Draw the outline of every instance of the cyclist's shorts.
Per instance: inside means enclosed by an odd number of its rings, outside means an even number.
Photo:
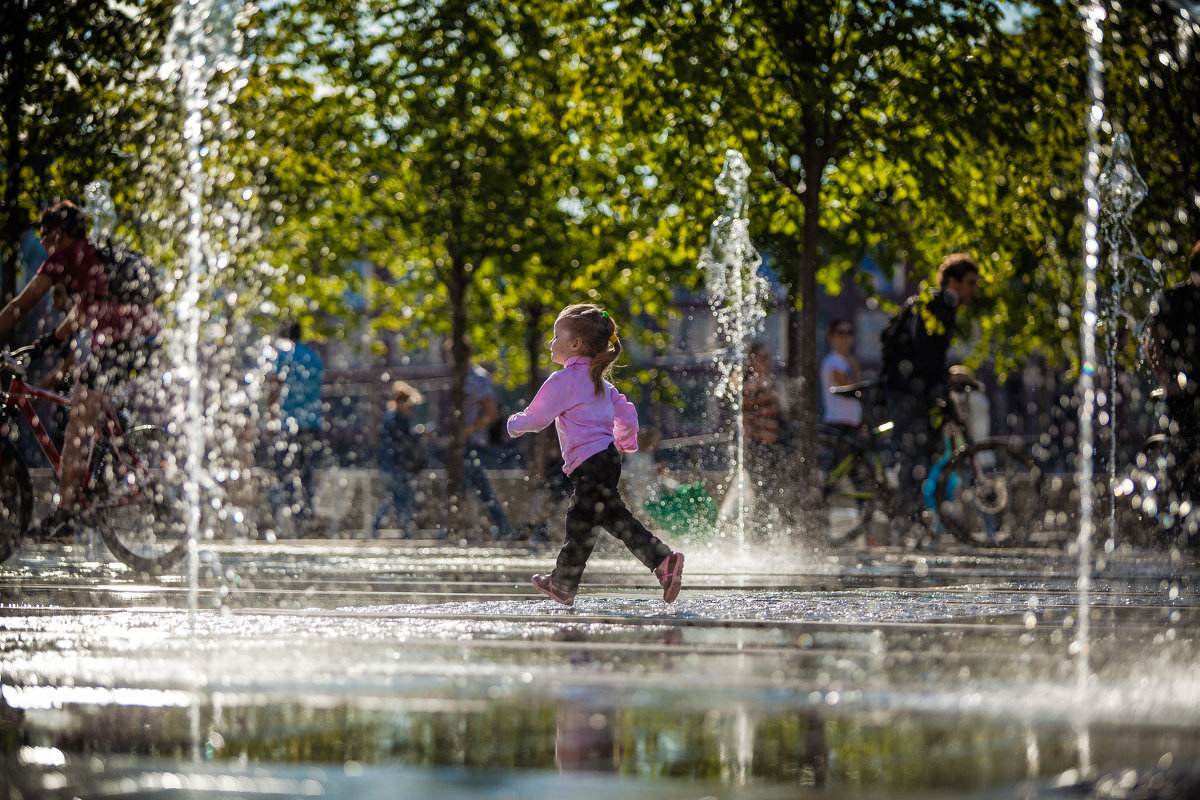
[[[94,348],[83,363],[79,373],[78,382],[88,388],[110,394],[130,378],[140,373],[148,371],[157,360],[158,353],[160,346],[157,340],[138,339],[117,342],[107,347]]]

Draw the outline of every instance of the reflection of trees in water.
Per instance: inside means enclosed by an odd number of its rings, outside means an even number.
[[[553,707],[546,704],[500,703],[453,698],[423,697],[397,701],[397,708],[389,710],[369,709],[346,705],[315,709],[297,705],[223,709],[220,730],[223,748],[216,756],[281,763],[340,763],[352,760],[364,764],[397,763],[426,766],[503,767],[534,769],[553,769],[555,719]],[[409,701],[414,708],[404,710]]]
[[[967,716],[874,711],[828,702],[834,693],[826,690],[817,706],[801,709],[756,705],[744,710],[745,740],[735,742],[737,713],[726,694],[704,698],[702,686],[679,695],[636,680],[612,693],[575,681],[564,691],[583,693],[580,699],[550,699],[542,689],[536,698],[497,683],[492,690],[460,692],[450,685],[416,696],[395,696],[371,708],[350,704],[314,707],[297,704],[202,707],[198,726],[213,761],[244,761],[250,765],[335,764],[391,765],[608,773],[645,780],[668,779],[729,783],[739,765],[746,785],[856,788],[921,787],[972,792],[1029,778],[1052,777],[1076,766],[1076,730],[1069,726]],[[57,748],[68,756],[150,755],[165,759],[190,760],[193,730],[188,708],[66,706],[50,728],[38,727],[38,718],[0,704],[0,755],[32,743]],[[1181,762],[1200,749],[1200,730],[1193,727],[1095,724],[1089,730],[1094,764],[1156,765],[1164,752],[1175,752]],[[640,705],[653,696],[654,707]]]

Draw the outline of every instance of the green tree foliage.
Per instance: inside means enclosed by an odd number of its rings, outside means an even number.
[[[136,113],[136,85],[152,79],[174,2],[151,0],[133,5],[91,0],[51,3],[28,0],[3,0],[0,9],[0,145],[3,164],[3,205],[0,209],[0,306],[15,294],[17,275],[17,243],[22,232],[31,225],[38,210],[48,202],[65,197],[79,200],[83,183],[120,169],[121,147],[142,129]],[[80,183],[70,178],[82,175],[91,176]]]
[[[1048,0],[1031,8],[1017,29],[1004,37],[1005,47],[979,52],[978,58],[993,60],[996,79],[987,102],[977,107],[973,116],[993,120],[993,136],[970,153],[971,191],[951,196],[977,228],[990,281],[974,313],[980,335],[977,359],[991,359],[1001,374],[1024,363],[1031,354],[1044,353],[1051,363],[1077,362],[1082,290],[1082,178],[1087,141],[1084,119],[1088,109],[1086,52],[1080,18]],[[1137,166],[1148,185],[1147,197],[1134,213],[1134,232],[1145,254],[1160,265],[1166,282],[1181,274],[1183,252],[1199,234],[1197,176],[1185,165],[1196,162],[1198,139],[1193,132],[1200,121],[1198,65],[1191,46],[1199,30],[1168,4],[1113,4],[1105,22],[1103,77],[1107,113],[1101,129],[1102,163],[1111,157],[1112,138],[1122,130],[1130,135]],[[1137,362],[1136,342],[1127,341],[1126,364]],[[924,216],[920,225],[938,225],[938,220]],[[1104,270],[1102,290],[1112,284]]]
[[[324,170],[343,192],[339,221],[315,227],[333,233],[344,246],[323,248],[335,256],[353,242],[357,256],[374,263],[379,279],[366,286],[374,305],[373,330],[448,335],[454,366],[449,402],[452,411],[448,462],[452,497],[458,493],[464,435],[460,417],[470,341],[478,358],[502,363],[512,377],[525,374],[534,385],[553,315],[568,302],[590,299],[636,314],[663,314],[671,284],[662,276],[679,263],[678,248],[641,200],[654,184],[644,179],[645,165],[605,118],[606,106],[582,91],[585,62],[579,57],[575,8],[555,3],[451,2],[431,6],[302,2],[281,8],[264,20],[263,31],[288,74],[319,88],[335,117],[351,121],[344,132],[336,122],[329,146],[312,151],[330,155]],[[314,237],[312,215],[297,216],[295,230],[272,225],[265,239],[281,238],[292,247]],[[301,151],[283,159],[299,174],[313,175]],[[262,86],[263,108],[275,108],[275,76]],[[292,258],[287,268],[311,277],[313,264]],[[293,191],[326,204],[327,192],[309,187]],[[310,95],[302,101],[311,116],[316,102]]]
[[[620,107],[632,123],[663,139],[663,150],[677,155],[663,179],[694,187],[694,174],[715,174],[714,156],[729,145],[744,151],[756,175],[752,230],[776,251],[789,298],[787,373],[791,377],[802,442],[815,442],[817,398],[817,281],[839,287],[841,275],[871,253],[881,264],[950,243],[929,241],[937,233],[911,225],[916,211],[942,192],[959,187],[960,152],[975,142],[977,133],[960,124],[962,98],[987,92],[989,73],[971,55],[994,39],[1000,11],[991,0],[913,3],[812,0],[785,2],[624,3],[607,24],[615,55],[610,69],[621,89]]]
[[[745,0],[733,3],[622,3],[603,21],[606,83],[626,122],[662,142],[662,182],[674,185],[687,216],[704,205],[683,189],[696,187],[695,174],[715,174],[717,153],[738,146],[756,169],[757,195],[751,222],[756,240],[775,251],[792,298],[788,375],[803,378],[802,409],[815,409],[817,287],[837,292],[847,274],[873,291],[856,267],[867,254],[885,266],[901,261],[928,275],[948,251],[972,251],[985,267],[985,292],[968,316],[976,331],[977,359],[995,360],[1002,373],[1049,344],[1078,329],[1079,263],[1086,103],[1084,39],[1075,9],[1053,0],[1007,8],[989,0],[911,3],[804,0],[780,4]],[[1195,211],[1196,104],[1195,26],[1169,4],[1113,4],[1106,23],[1106,70],[1110,109],[1109,130],[1129,130],[1153,199],[1139,211],[1155,254],[1176,252]],[[1022,12],[1004,24],[1002,11]]]

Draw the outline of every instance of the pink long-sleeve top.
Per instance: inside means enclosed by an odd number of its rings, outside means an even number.
[[[593,359],[589,357],[574,357],[567,360],[562,369],[549,377],[525,410],[511,415],[506,422],[510,437],[542,430],[554,421],[564,459],[564,472],[569,475],[584,461],[614,443],[620,452],[633,452],[637,450],[638,422],[636,408],[608,382],[604,381],[604,391],[597,395],[588,371]]]

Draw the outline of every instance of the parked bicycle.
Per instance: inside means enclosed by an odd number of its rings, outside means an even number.
[[[109,407],[94,435],[80,491],[82,510],[72,524],[84,528],[94,528],[116,558],[130,568],[149,574],[157,574],[176,565],[186,553],[185,515],[180,492],[180,467],[175,438],[160,427],[145,425],[125,430],[116,411]],[[57,476],[61,469],[60,455],[33,403],[40,399],[69,409],[71,399],[26,383],[26,362],[30,347],[10,352],[0,352],[0,418],[23,417]],[[7,439],[0,439],[0,563],[8,559],[18,548],[31,528],[34,501],[29,469],[17,448]]]
[[[947,455],[933,465],[932,498],[936,516],[944,530],[963,543],[987,547],[1024,545],[1044,510],[1041,471],[1032,458],[1020,448],[1002,439],[971,440],[960,403],[973,386],[966,385],[951,393],[942,407],[944,421],[954,422],[953,427],[939,426],[946,434]],[[817,440],[825,463],[823,473],[823,510],[830,544],[838,545],[862,535],[879,541],[887,535],[895,508],[896,490],[885,465],[884,453],[891,452],[883,437],[892,431],[893,423],[878,421],[874,416],[876,380],[831,389],[831,393],[858,398],[863,403],[864,427],[855,437],[822,429]]]

